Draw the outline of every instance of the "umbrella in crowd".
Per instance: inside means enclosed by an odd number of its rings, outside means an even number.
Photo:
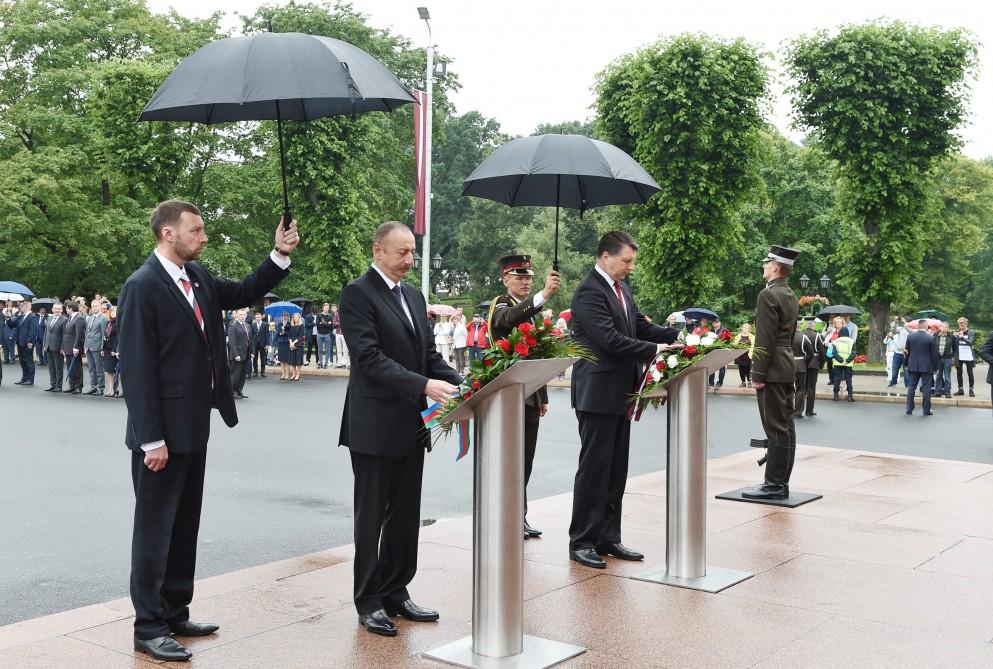
[[[402,105],[415,102],[413,95],[394,74],[366,52],[346,42],[332,38],[298,33],[259,32],[249,36],[221,39],[206,45],[180,63],[148,102],[139,117],[140,121],[181,121],[211,124],[224,122],[258,120],[277,120],[284,205],[284,224],[288,227],[292,218],[289,205],[282,120],[308,121],[323,117],[374,111],[390,111]]]
[[[25,298],[22,294],[16,293],[4,292],[0,292],[0,301],[21,301]]]
[[[43,306],[49,314],[52,310],[52,306],[56,303],[56,300],[52,298],[38,298],[32,300],[32,310],[38,312]]]
[[[265,294],[263,299],[274,300],[278,301],[280,300],[280,296],[272,292],[269,292]]]
[[[935,318],[926,318],[927,323],[925,327],[929,329],[937,329],[942,325],[942,320]],[[918,329],[918,319],[915,320],[907,322],[906,327],[909,329]]]
[[[937,319],[940,321],[949,321],[950,319],[948,315],[938,310],[930,309],[917,311],[906,318],[908,321],[923,318]]]
[[[491,304],[492,300],[486,300],[481,302],[476,305],[476,308],[482,310],[488,310]]]
[[[1,299],[17,299],[21,300],[27,297],[33,296],[34,294],[31,290],[22,284],[12,281],[0,281],[0,293],[16,294],[19,297],[12,297],[0,298]]]
[[[431,313],[442,316],[450,316],[455,314],[456,308],[450,305],[442,304],[437,305],[429,305],[427,309],[429,314]]]
[[[572,317],[571,308],[563,310],[559,314],[559,318],[564,319],[567,323],[570,322]]]
[[[839,304],[825,307],[819,312],[818,317],[825,321],[836,316],[852,315],[853,316],[863,313],[856,307]]]
[[[303,310],[301,307],[291,302],[284,301],[271,304],[264,309],[265,313],[275,320],[281,319],[283,313],[295,314],[301,314]]]
[[[667,316],[667,321],[672,319],[679,323],[685,323],[687,319],[683,311],[674,311]]]
[[[643,204],[661,188],[633,158],[613,145],[583,136],[547,134],[515,139],[499,147],[466,178],[462,195],[484,198],[512,206],[556,206],[555,246],[553,268],[558,270],[559,207],[579,209],[580,214],[591,208],[617,204]]]
[[[713,311],[709,309],[696,307],[686,309],[682,312],[683,320],[691,320],[698,321],[704,319],[711,321],[719,320],[719,316]]]
[[[313,302],[311,299],[303,297],[297,297],[289,300],[292,303],[298,305],[302,307]]]

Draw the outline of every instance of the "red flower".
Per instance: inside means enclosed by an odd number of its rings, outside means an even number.
[[[543,322],[546,327],[550,327],[553,324],[551,319],[547,318],[543,319]]]
[[[483,362],[484,366],[489,367],[493,366],[494,362],[491,358],[487,358],[483,360]]]
[[[722,341],[727,342],[732,339],[732,333],[728,330],[725,329],[720,332],[719,339]]]
[[[479,390],[481,386],[481,383],[477,380],[473,380],[472,385],[472,389],[475,390]]]
[[[662,372],[666,369],[666,365],[664,361],[661,360],[657,362],[656,367],[657,371]]]
[[[530,323],[525,322],[518,325],[518,329],[521,334],[527,335],[532,331],[533,327]]]
[[[551,332],[552,335],[557,336],[561,336],[563,331],[559,328],[553,328]]]
[[[526,335],[524,339],[527,345],[531,347],[535,346],[539,343],[535,337],[528,335]]]
[[[509,354],[511,349],[510,343],[507,339],[501,339],[496,342],[496,346],[504,352]]]
[[[710,327],[696,327],[692,332],[692,334],[697,335],[703,335],[710,332]]]
[[[522,357],[527,357],[529,353],[529,349],[527,345],[523,342],[519,342],[515,347],[514,351]]]
[[[462,400],[467,400],[471,398],[472,392],[470,391],[466,391],[462,396]]]
[[[689,358],[693,357],[697,352],[697,347],[690,345],[684,347],[681,352],[684,357]]]

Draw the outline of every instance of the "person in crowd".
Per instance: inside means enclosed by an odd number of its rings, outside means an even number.
[[[62,392],[64,370],[64,358],[61,353],[61,347],[65,329],[68,319],[63,313],[63,305],[57,301],[52,305],[52,311],[43,344],[47,351],[50,387],[45,392]]]
[[[33,347],[36,353],[38,364],[47,365],[47,356],[46,347],[44,343],[47,337],[48,320],[46,308],[41,306],[37,311],[38,325],[38,333]]]
[[[797,321],[791,343],[794,365],[794,420],[803,418],[803,411],[805,403],[807,366],[807,357],[810,353],[808,349],[804,347],[804,336],[802,330],[802,321]]]
[[[193,596],[197,543],[212,406],[216,406],[227,426],[237,425],[237,413],[228,374],[221,309],[237,309],[258,301],[289,273],[289,255],[299,240],[295,221],[285,230],[281,220],[275,234],[275,246],[254,272],[239,282],[214,278],[197,261],[208,240],[199,210],[187,201],[171,200],[158,204],[149,220],[157,246],[146,262],[127,279],[120,294],[118,350],[127,389],[125,400],[128,408],[125,442],[130,451],[135,504],[131,565],[131,597],[134,608],[134,649],[163,661],[188,661],[192,654],[178,639],[214,634],[219,626],[190,621],[189,606]]]
[[[6,323],[14,332],[17,349],[17,353],[22,371],[22,377],[15,385],[33,386],[35,375],[34,349],[38,336],[38,316],[31,310],[31,300],[25,300],[20,303],[18,312],[7,319]]]
[[[743,491],[742,496],[749,499],[777,500],[789,498],[789,482],[795,459],[796,435],[793,415],[795,370],[792,345],[799,307],[796,296],[787,282],[800,251],[794,249],[773,245],[762,263],[763,278],[767,281],[766,287],[758,294],[755,321],[756,337],[752,369],[753,385],[755,389],[760,417],[765,435],[763,442],[767,450],[763,484]]]
[[[722,367],[714,374],[709,375],[709,384],[717,389],[722,388],[726,373],[726,367]],[[723,326],[720,319],[714,320],[711,328],[713,333],[720,336],[724,333],[731,333],[728,329]]]
[[[306,332],[306,347],[304,365],[309,366],[312,352],[315,362],[318,358],[317,332],[317,321],[318,309],[316,305],[313,305],[310,312],[304,320],[304,324]]]
[[[84,348],[90,375],[90,389],[86,394],[91,395],[102,394],[105,390],[105,383],[102,366],[103,334],[107,323],[107,319],[102,312],[103,305],[101,300],[93,299],[90,305],[90,312],[86,319],[86,330]]]
[[[856,323],[855,323],[851,314],[846,314],[842,317],[844,322],[844,326],[848,328],[849,336],[855,341],[857,346],[858,327]]]
[[[341,368],[349,368],[350,364],[349,351],[346,339],[343,333],[341,316],[337,305],[332,305],[331,309],[332,315],[333,330],[335,334],[335,341],[334,356],[335,366]]]
[[[84,347],[86,327],[85,317],[81,312],[82,305],[77,301],[71,301],[67,304],[68,318],[64,331],[61,346],[61,354],[65,357],[66,378],[69,386],[66,392],[70,394],[81,394],[83,385],[82,355]]]
[[[739,388],[751,387],[751,347],[753,343],[751,332],[751,324],[746,322],[742,325],[741,332],[735,338],[735,344],[740,347],[748,349],[743,351],[735,360],[740,379]],[[678,327],[678,322],[673,317],[672,321],[676,322],[676,327]]]
[[[452,337],[454,359],[457,371],[460,375],[464,375],[468,360],[467,353],[467,344],[468,332],[466,324],[466,320],[462,309],[458,308],[452,318],[452,326],[453,330]]]
[[[987,383],[990,384],[991,396],[993,398],[993,332],[990,332],[985,341],[978,352],[980,357],[988,364],[987,379]]]
[[[448,316],[440,316],[434,326],[435,344],[443,360],[450,363],[451,361],[451,352],[453,328]]]
[[[269,332],[267,315],[260,311],[254,313],[254,317],[249,330],[250,335],[252,352],[252,376],[264,378],[266,369],[269,348],[268,337]]]
[[[487,325],[483,320],[481,315],[476,312],[473,316],[472,321],[467,328],[467,340],[469,352],[469,358],[470,362],[482,359],[483,352],[489,347],[489,341],[487,333]]]
[[[825,330],[823,338],[826,350],[840,335],[840,330],[844,325],[844,319],[839,316],[835,316],[829,323]],[[826,359],[826,366],[829,383],[833,388],[835,380],[834,367],[835,362],[833,356],[828,355]]]
[[[892,375],[893,362],[896,346],[897,337],[895,331],[891,328],[887,333],[883,340],[883,346],[884,352],[886,377],[888,382]]]
[[[644,555],[623,545],[621,533],[622,503],[627,479],[630,436],[627,400],[637,383],[643,367],[678,338],[676,329],[652,325],[636,306],[630,289],[624,282],[634,268],[639,246],[631,235],[622,231],[607,232],[599,241],[595,265],[575,290],[571,307],[573,339],[588,349],[598,359],[596,364],[580,359],[573,368],[571,402],[577,416],[581,446],[574,488],[569,549],[570,559],[584,566],[603,569],[606,565],[603,555],[626,560],[642,560]]]
[[[332,359],[334,329],[333,331],[333,317],[330,311],[330,304],[326,302],[322,306],[322,310],[317,316],[316,321],[318,349],[318,369],[327,369],[329,363]]]
[[[901,367],[905,367],[906,355],[906,344],[910,331],[903,317],[898,316],[894,322],[895,326],[894,331],[895,337],[895,341],[892,345],[894,350],[893,356],[892,373],[889,380],[888,387],[892,387],[896,385],[900,373]],[[909,381],[905,368],[903,377],[905,386],[909,385]]]
[[[974,369],[975,359],[973,347],[976,333],[970,328],[968,318],[960,317],[957,322],[959,328],[953,335],[957,343],[956,367],[958,390],[954,393],[957,397],[964,395],[963,372],[963,367],[967,369],[969,384],[969,397],[975,397],[974,386]]]
[[[954,358],[957,351],[957,342],[949,331],[949,326],[948,322],[942,322],[934,335],[937,345],[938,356],[934,378],[934,395],[942,397],[951,398],[951,370]]]
[[[299,381],[301,369],[304,359],[304,352],[307,342],[307,330],[300,313],[294,313],[291,319],[290,326],[286,329],[289,348],[289,381]]]
[[[433,402],[445,402],[457,388],[462,378],[439,356],[426,317],[426,302],[420,293],[402,281],[413,265],[415,239],[409,228],[400,222],[387,222],[377,227],[372,244],[373,263],[369,271],[346,286],[341,295],[343,333],[352,360],[338,443],[349,448],[354,476],[354,602],[360,624],[373,635],[396,636],[397,628],[389,616],[394,614],[415,622],[438,621],[439,613],[414,603],[407,587],[416,575],[422,477],[425,453],[431,447],[431,435],[422,422],[421,411],[426,407],[425,396]]]
[[[278,353],[278,338],[277,325],[274,319],[270,319],[268,326],[268,333],[267,366],[275,366]]]
[[[119,336],[119,329],[117,321],[117,308],[112,306],[107,311],[107,324],[105,328],[102,352],[102,367],[105,378],[105,397],[123,397],[122,391],[123,385],[119,365],[119,356],[117,347]]]
[[[804,410],[804,416],[811,417],[816,415],[814,409],[816,397],[816,384],[819,371],[825,357],[826,351],[823,340],[818,334],[815,328],[816,316],[805,316],[803,320],[804,328],[802,334],[802,353],[805,359],[807,367],[806,371],[803,407],[797,407],[797,411]]]
[[[836,332],[837,336],[829,345],[828,356],[834,363],[833,401],[840,401],[840,387],[842,382],[846,384],[847,402],[854,402],[853,391],[853,368],[856,351],[855,339],[851,337],[847,326],[842,325]]]
[[[227,329],[227,357],[229,368],[232,391],[236,399],[247,399],[243,392],[247,374],[248,362],[251,358],[252,344],[252,338],[248,327],[245,322],[247,309],[234,310],[234,317]]]
[[[488,329],[495,341],[506,339],[514,328],[525,323],[534,324],[536,315],[544,304],[559,290],[561,278],[557,271],[549,270],[542,290],[532,296],[533,272],[530,255],[507,255],[498,260],[506,293],[492,298],[488,321]],[[548,411],[548,395],[546,386],[524,399],[524,477],[525,493],[523,531],[525,539],[539,537],[543,532],[532,527],[527,520],[527,499],[526,488],[532,472],[540,420]]]
[[[4,364],[13,364],[15,360],[15,348],[16,344],[15,335],[15,330],[6,322],[16,314],[16,310],[8,300],[7,306],[3,310],[3,317],[0,321],[0,343],[2,343],[2,348],[4,359]]]
[[[278,348],[278,358],[281,374],[280,381],[290,381],[292,376],[290,368],[290,346],[289,329],[291,325],[289,311],[283,311],[280,317],[280,321],[277,327],[276,343]]]
[[[923,410],[925,416],[933,415],[931,411],[931,381],[938,359],[938,341],[927,332],[927,323],[926,319],[919,319],[917,330],[909,335],[907,341],[907,356],[906,365],[909,382],[907,389],[906,414],[911,416],[915,408],[915,393],[918,385],[920,385],[923,398]]]

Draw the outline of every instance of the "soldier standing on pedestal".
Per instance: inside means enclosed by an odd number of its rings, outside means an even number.
[[[560,274],[553,270],[549,271],[543,290],[530,297],[533,281],[533,273],[530,256],[525,255],[507,255],[498,260],[507,294],[492,299],[488,319],[488,331],[493,342],[507,337],[516,326],[525,322],[532,323],[544,304],[556,293],[560,285]],[[526,518],[527,508],[526,487],[531,475],[540,418],[546,414],[548,406],[547,388],[543,387],[538,391],[525,399],[524,421],[525,473],[525,517],[523,521],[524,538],[535,538],[543,533],[530,526]]]
[[[763,263],[763,276],[768,283],[757,298],[755,350],[752,363],[752,377],[758,403],[760,416],[766,436],[767,457],[764,484],[744,491],[741,496],[752,499],[786,499],[789,495],[788,483],[794,462],[796,442],[794,418],[794,389],[795,373],[792,343],[799,307],[797,298],[787,283],[787,279],[799,254],[797,250],[773,245]]]

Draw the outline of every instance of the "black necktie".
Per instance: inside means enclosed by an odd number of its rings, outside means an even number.
[[[401,289],[400,284],[396,284],[391,290],[395,297],[397,302],[400,309],[408,323],[413,327],[413,324],[410,317],[407,314],[404,308]]]

